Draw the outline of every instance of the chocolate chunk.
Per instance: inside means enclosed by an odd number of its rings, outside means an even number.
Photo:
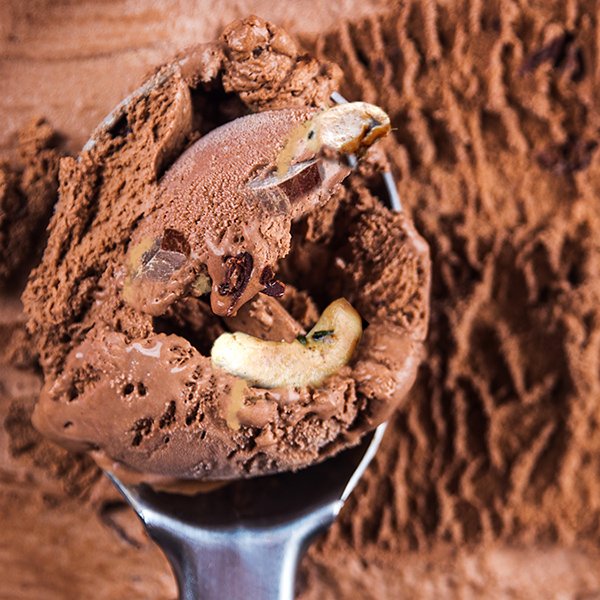
[[[253,256],[246,251],[235,256],[229,256],[224,259],[226,267],[225,278],[218,288],[219,293],[224,296],[231,296],[234,300],[240,297],[247,286],[253,270]]]
[[[284,295],[285,291],[285,286],[281,281],[274,280],[266,285],[264,289],[260,291],[267,296],[276,297],[280,297]]]
[[[318,163],[314,162],[309,166],[301,170],[296,174],[280,183],[279,186],[289,199],[292,202],[300,198],[321,184],[321,177]]]
[[[162,249],[161,245],[157,241],[142,257],[142,267],[140,273],[143,277],[155,280],[168,280],[174,272],[182,266],[186,260],[186,255],[180,252]]]
[[[263,270],[260,277],[260,280],[259,280],[262,285],[266,285],[271,281],[274,279],[274,272],[271,266],[265,266]]]
[[[164,232],[160,248],[167,251],[176,252],[189,256],[190,252],[190,245],[183,233],[175,229],[167,228]]]
[[[155,240],[151,247],[142,255],[141,260],[142,268],[137,272],[141,275],[150,279],[167,281],[172,274],[184,264],[190,252],[190,246],[185,236],[177,230],[173,229],[165,229],[162,238]]]
[[[276,297],[281,297],[285,292],[285,285],[281,282],[275,279],[275,276],[273,270],[270,266],[264,268],[260,278],[260,283],[265,286],[261,292],[267,296]]]

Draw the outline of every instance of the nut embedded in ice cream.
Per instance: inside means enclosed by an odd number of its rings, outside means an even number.
[[[327,377],[335,373],[350,360],[362,334],[362,323],[360,315],[345,299],[337,299],[326,308],[318,321],[309,333],[291,342],[268,341],[240,332],[222,334],[214,343],[211,355],[214,364],[227,372],[247,380],[250,384],[264,388],[287,387],[318,386]]]
[[[277,174],[283,180],[294,165],[327,151],[344,154],[363,153],[378,139],[385,136],[391,129],[389,116],[380,107],[364,102],[352,102],[338,105],[319,113],[295,129],[278,157]]]

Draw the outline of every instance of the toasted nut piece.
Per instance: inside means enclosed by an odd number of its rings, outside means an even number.
[[[202,296],[211,292],[212,288],[212,281],[210,277],[207,273],[201,272],[197,277],[193,283],[191,287],[191,291],[192,295],[198,297]]]
[[[312,118],[295,129],[278,157],[277,172],[280,179],[285,179],[295,172],[293,166],[299,163],[310,167],[310,159],[327,151],[342,154],[361,153],[365,151],[378,139],[386,135],[391,129],[390,117],[380,107],[364,102],[353,102],[335,106],[318,113]]]
[[[390,119],[386,112],[377,106],[364,102],[353,102],[335,106],[320,113],[312,119],[311,127],[315,132],[317,141],[320,146],[342,153],[353,153],[365,150],[369,147],[378,139],[386,135],[391,129]]]
[[[289,343],[285,342],[266,341],[240,332],[222,334],[214,343],[211,354],[214,365],[246,380],[252,385],[265,388],[284,387],[318,386],[327,378],[349,362],[362,334],[362,320],[356,310],[344,299],[338,299],[328,306],[317,323],[309,333]]]

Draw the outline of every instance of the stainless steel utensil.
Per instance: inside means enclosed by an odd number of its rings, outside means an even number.
[[[126,485],[112,474],[107,474],[142,520],[150,536],[162,549],[172,565],[177,581],[181,600],[289,600],[293,598],[296,568],[300,558],[313,538],[331,525],[375,454],[385,431],[386,424],[382,424],[359,445],[323,462],[300,471],[237,481],[212,492],[189,496],[154,491],[149,485]]]
[[[289,600],[293,598],[297,563],[312,539],[331,525],[378,449],[386,427],[385,423],[364,438],[361,444],[322,462],[295,473],[287,473],[234,482],[214,491],[191,496],[156,491],[146,484],[127,485],[108,471],[108,476],[142,520],[150,536],[162,549],[172,565],[177,581],[181,600]],[[95,137],[115,123],[134,99],[147,95],[167,74],[141,87],[117,106],[98,127],[84,148],[88,151],[95,143]],[[391,173],[385,172],[383,176],[392,210],[401,211],[400,201]],[[347,102],[340,94],[334,93],[331,99],[338,103]],[[350,166],[356,166],[356,158],[349,156]]]

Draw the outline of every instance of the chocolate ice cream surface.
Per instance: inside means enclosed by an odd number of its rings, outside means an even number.
[[[301,468],[358,442],[362,435],[384,421],[403,400],[416,375],[428,323],[429,252],[407,215],[389,212],[379,195],[382,156],[370,145],[390,128],[386,114],[364,102],[331,108],[330,95],[338,85],[339,70],[302,54],[284,32],[259,19],[251,18],[228,27],[219,42],[190,49],[160,69],[105,122],[76,159],[63,159],[60,170],[60,194],[43,260],[31,278],[23,299],[46,379],[34,416],[35,427],[70,449],[86,450],[152,476],[186,479],[228,479]],[[352,173],[340,155],[352,151],[363,155],[358,171]]]

